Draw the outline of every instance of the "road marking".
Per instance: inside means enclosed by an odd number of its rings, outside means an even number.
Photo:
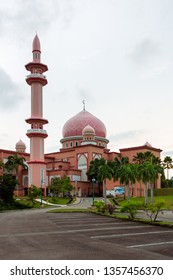
[[[173,242],[173,241],[169,241],[171,242],[165,242],[153,243],[143,244],[135,245],[127,246],[127,248],[135,248],[139,247],[152,246],[161,245],[168,244],[172,244]]]
[[[171,232],[172,233],[173,231],[169,230],[170,231],[157,231],[147,232],[133,233],[117,234],[109,235],[95,236],[89,237],[93,239],[100,238],[107,238],[116,237],[114,238],[118,237],[131,236],[131,235],[135,236],[140,235],[155,234],[162,233],[167,233]],[[138,227],[134,227],[132,228],[136,228]]]
[[[73,230],[65,230],[61,231],[55,230],[57,231],[39,232],[22,233],[6,234],[4,234],[0,235],[0,238],[5,237],[11,237],[24,236],[31,235],[29,236],[37,235],[54,234],[64,234],[71,233],[86,232],[108,230],[112,230],[127,229],[142,228],[147,226],[145,225],[143,226],[134,226],[120,227],[98,228],[81,229]]]
[[[61,222],[63,223],[57,221],[53,221],[57,224],[56,225],[60,226],[63,225],[63,227],[67,228],[65,227],[88,227],[88,225],[91,226],[102,226],[109,225],[111,226],[116,225],[120,225],[118,224],[123,225],[129,224],[129,222],[122,222],[124,223],[120,222],[116,222],[104,223],[92,223],[92,225],[90,221],[90,223],[85,223],[85,222],[77,224],[71,225],[71,224],[69,225],[65,223]]]

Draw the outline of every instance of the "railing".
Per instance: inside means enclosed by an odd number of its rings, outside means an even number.
[[[37,77],[42,78],[46,79],[46,76],[42,74],[38,73],[31,73],[31,74],[26,76],[27,78],[34,77],[39,78]]]
[[[40,129],[29,129],[28,131],[27,129],[27,133],[38,133],[47,134],[46,130]]]

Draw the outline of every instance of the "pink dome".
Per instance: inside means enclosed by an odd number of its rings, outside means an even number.
[[[39,51],[40,52],[41,51],[40,42],[39,38],[38,38],[37,34],[36,34],[33,41],[33,45],[32,48],[33,46],[33,51]]]
[[[25,143],[21,140],[19,140],[16,144],[16,148],[24,148],[25,150],[26,146]]]
[[[76,115],[71,118],[64,124],[62,132],[64,139],[65,137],[76,136],[82,136],[82,132],[85,127],[89,125],[92,129],[92,133],[94,128],[95,134],[96,136],[106,138],[106,128],[103,122],[93,115],[87,111],[85,110],[83,110]]]
[[[91,134],[95,135],[95,130],[89,125],[87,125],[82,131],[82,135]]]

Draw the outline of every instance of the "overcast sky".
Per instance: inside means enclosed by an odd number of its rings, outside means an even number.
[[[24,141],[29,153],[29,140],[26,135],[26,131],[31,127],[24,121],[31,116],[30,101],[30,87],[25,83],[25,78],[28,73],[23,66],[32,60],[32,42],[36,32],[40,38],[42,54],[42,62],[48,65],[49,70],[46,74],[49,83],[43,90],[44,104],[44,117],[50,121],[45,127],[49,136],[45,141],[45,152],[57,151],[61,147],[60,140],[62,136],[62,127],[67,120],[83,109],[82,99],[86,104],[86,110],[93,114],[104,122],[107,128],[107,137],[110,141],[109,148],[113,151],[117,151],[121,148],[131,147],[143,145],[147,141],[153,146],[163,150],[162,156],[173,156],[173,128],[172,124],[173,118],[173,0],[167,0],[33,0],[10,0],[1,2],[0,7],[0,148],[14,150],[16,142],[20,139]]]

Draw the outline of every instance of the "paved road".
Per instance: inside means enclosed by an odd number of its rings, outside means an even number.
[[[114,219],[110,217],[101,216],[90,213],[46,213],[47,209],[40,209],[36,210],[28,210],[0,213],[0,259],[15,259],[19,260],[26,259],[45,259],[74,260],[79,259],[83,260],[90,259],[96,260],[103,259],[112,260],[117,259],[121,260],[126,259],[150,259],[156,260],[173,259],[173,229],[149,225],[145,225],[140,223],[129,221],[125,221],[118,219]]]

